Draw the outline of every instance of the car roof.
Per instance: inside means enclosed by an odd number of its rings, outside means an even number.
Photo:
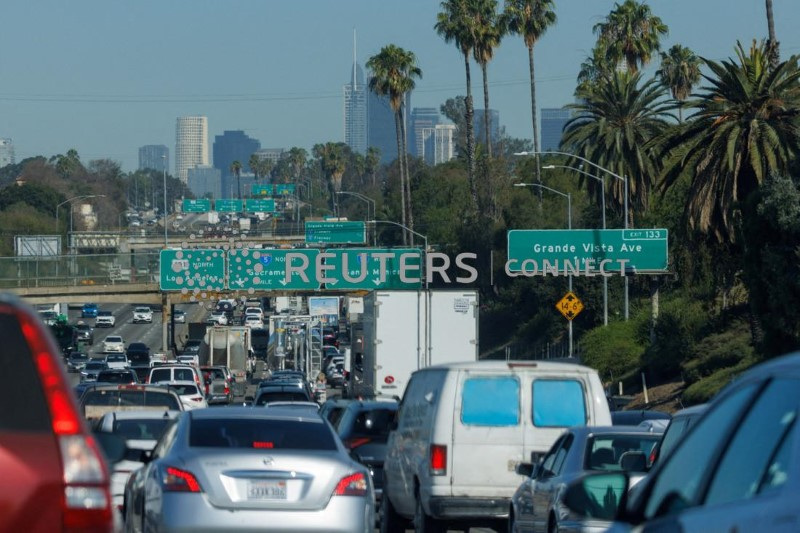
[[[166,410],[162,411],[150,409],[146,410],[136,410],[114,411],[105,414],[103,418],[108,417],[117,420],[129,420],[174,418],[179,415],[182,411],[172,410]]]
[[[661,432],[656,431],[652,431],[648,428],[637,426],[632,426],[618,425],[616,426],[577,426],[570,428],[571,432],[579,436],[583,436],[588,437],[596,435],[656,435]]]
[[[232,418],[257,420],[258,419],[287,420],[296,420],[314,423],[325,423],[323,419],[316,413],[310,414],[305,414],[309,412],[293,408],[279,407],[265,409],[248,406],[233,406],[226,409],[218,409],[214,408],[204,409],[198,409],[185,412],[192,419],[202,420],[215,419],[228,419]]]
[[[704,403],[682,409],[674,414],[672,418],[698,415],[705,412],[710,404]]]
[[[593,369],[573,362],[565,362],[518,360],[502,361],[483,360],[477,361],[439,364],[418,370],[418,372],[423,372],[433,370],[449,369],[458,370],[487,370],[506,371],[518,369],[525,370],[561,371],[568,370],[582,373],[593,372],[597,372]]]

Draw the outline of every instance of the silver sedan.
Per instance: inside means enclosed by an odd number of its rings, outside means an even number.
[[[329,425],[317,414],[277,408],[267,410],[248,407],[209,409],[186,412],[163,435],[146,466],[129,481],[125,496],[126,529],[130,531],[205,532],[232,531],[371,532],[375,522],[373,504],[374,491],[368,470],[362,465],[353,461]]]

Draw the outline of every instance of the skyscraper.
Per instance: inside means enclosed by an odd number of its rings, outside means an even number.
[[[242,130],[224,131],[222,135],[215,136],[213,148],[213,166],[221,171],[223,195],[237,193],[233,196],[238,196],[238,191],[231,170],[231,166],[234,161],[239,161],[242,166],[240,176],[250,173],[249,164],[250,156],[257,152],[261,147],[260,141],[250,138]],[[244,187],[241,194],[245,194]]]
[[[567,122],[571,117],[571,111],[566,108],[541,108],[540,115],[541,147],[541,151],[558,150],[561,141],[563,129]]]
[[[479,109],[474,109],[473,124],[475,142],[479,144],[485,144],[485,127],[484,120],[485,110],[481,108]],[[499,141],[500,137],[500,130],[499,111],[493,109],[489,109],[490,123],[490,140],[493,145]]]
[[[161,172],[169,169],[169,151],[167,146],[163,145],[146,145],[139,148],[139,170],[152,169]]]
[[[344,85],[344,130],[345,142],[353,152],[365,155],[367,147],[367,90],[362,69],[356,62],[355,29],[354,31],[353,64],[349,82]]]
[[[395,127],[394,113],[387,97],[377,95],[370,90],[367,99],[367,116],[368,120],[367,137],[367,147],[375,147],[380,150],[381,164],[389,164],[397,158],[397,139]],[[406,97],[404,119],[408,125],[408,110],[410,106],[410,93]]]
[[[13,143],[12,139],[8,138],[0,138],[0,167],[4,167],[11,164],[15,164],[15,152]]]
[[[219,170],[210,166],[200,166],[198,165],[188,170],[188,181],[187,185],[194,195],[199,198],[209,194],[214,198],[219,198],[223,197],[221,193],[221,175]]]
[[[447,162],[451,160],[455,157],[455,138],[456,126],[452,124],[438,124],[431,128],[423,128],[421,135],[423,139],[423,153],[419,156],[424,158],[425,162],[430,165],[435,165]]]
[[[423,157],[425,152],[424,148],[423,129],[433,129],[440,121],[440,117],[438,109],[425,107],[426,108],[415,108],[411,111],[410,118],[410,125],[408,135],[408,148],[409,154],[418,157]]]
[[[176,134],[176,158],[175,167],[176,177],[186,184],[188,179],[188,169],[200,165],[205,166],[209,165],[208,148],[208,130],[207,117],[202,116],[177,117]]]

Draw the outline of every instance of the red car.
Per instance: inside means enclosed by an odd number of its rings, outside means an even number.
[[[113,528],[112,501],[110,495],[110,476],[103,453],[80,414],[52,336],[33,310],[14,296],[0,293],[0,336],[3,340],[3,349],[0,353],[0,375],[13,376],[0,389],[0,430],[0,510],[0,531],[49,532],[110,532]]]

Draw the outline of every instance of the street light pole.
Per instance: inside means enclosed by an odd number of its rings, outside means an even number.
[[[514,187],[524,187],[529,186],[544,189],[567,198],[568,229],[572,230],[571,217],[571,193],[564,193],[562,192],[539,183],[515,183]],[[569,357],[573,357],[573,326],[571,318],[568,322],[569,356]],[[573,289],[572,280],[572,276],[571,272],[568,276],[568,289],[571,293]]]
[[[358,193],[350,191],[337,191],[336,194],[341,196],[341,194],[354,196],[366,202],[367,202],[367,219],[370,219],[370,206],[372,206],[372,218],[376,217],[376,202],[371,198],[365,195]],[[373,246],[375,245],[375,241],[376,237],[373,225]]]
[[[567,169],[580,173],[600,182],[601,184],[602,221],[602,229],[606,229],[605,193],[605,183],[604,179],[576,167],[561,165],[548,165],[541,168],[547,170],[558,168]],[[603,290],[604,312],[604,326],[608,326],[608,277],[604,275],[603,278]]]
[[[167,223],[168,219],[167,196],[166,168],[166,155],[161,154],[162,159],[163,179],[164,201],[164,211],[163,215],[164,233],[164,245],[166,249],[168,246],[168,228]]]
[[[513,153],[518,156],[543,155],[561,155],[577,159],[624,182],[624,229],[629,229],[629,223],[630,213],[628,207],[629,185],[627,176],[617,174],[585,158],[571,153],[556,151],[524,151]],[[625,320],[629,320],[629,277],[625,271],[624,284],[624,316]]]

